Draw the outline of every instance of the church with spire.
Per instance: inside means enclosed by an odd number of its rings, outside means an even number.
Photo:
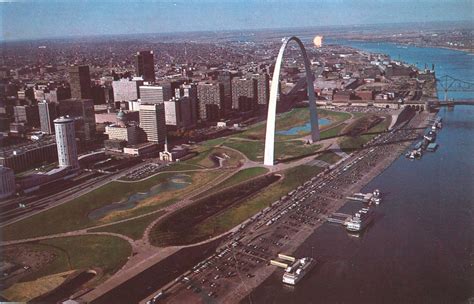
[[[176,162],[178,161],[189,153],[189,149],[187,147],[181,146],[177,146],[173,147],[170,151],[168,148],[168,139],[169,138],[165,137],[164,151],[160,152],[159,155],[159,159],[162,161],[172,162]]]

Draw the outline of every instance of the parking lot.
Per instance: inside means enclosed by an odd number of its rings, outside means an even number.
[[[369,174],[377,170],[382,170],[391,163],[386,158],[391,153],[401,154],[411,141],[406,139],[422,136],[422,129],[399,126],[396,130],[380,134],[365,145],[364,149],[355,152],[332,168],[307,181],[237,227],[225,243],[212,256],[196,265],[188,272],[166,287],[164,293],[168,294],[158,302],[174,303],[191,302],[199,300],[218,303],[233,301],[246,295],[251,287],[260,282],[276,268],[268,263],[279,253],[290,253],[318,226],[326,221],[327,216],[343,205],[346,196],[352,193],[355,187],[361,187],[358,183],[363,179],[370,180]],[[387,164],[381,165],[384,160]]]
[[[162,168],[166,167],[166,163],[158,163],[150,162],[144,164],[138,168],[131,171],[124,176],[123,179],[126,180],[134,181],[143,179],[155,174],[159,172]]]

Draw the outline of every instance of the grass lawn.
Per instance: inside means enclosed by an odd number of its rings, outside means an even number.
[[[205,240],[210,236],[205,233],[199,233],[202,231],[195,229],[198,225],[207,219],[215,216],[234,206],[238,206],[248,199],[261,192],[265,192],[268,187],[281,179],[279,175],[270,174],[246,181],[235,186],[227,188],[221,192],[211,193],[207,196],[199,200],[195,201],[191,204],[178,210],[162,220],[153,227],[150,232],[150,243],[155,246],[162,246],[191,244]]]
[[[221,145],[222,143],[226,141],[227,137],[223,137],[221,138],[217,138],[209,140],[199,143],[199,145],[207,147],[213,147]]]
[[[263,159],[264,143],[260,141],[241,140],[230,138],[223,144],[226,146],[235,149],[239,151],[245,155],[251,160],[256,161],[260,161]]]
[[[134,219],[128,221],[110,225],[105,227],[98,228],[89,230],[89,231],[94,232],[107,232],[116,233],[120,234],[125,235],[135,240],[141,239],[146,228],[149,224],[159,217],[166,213],[165,211],[161,211],[156,213],[145,216],[140,218]]]
[[[162,172],[173,171],[180,171],[195,170],[199,170],[203,169],[201,166],[190,164],[183,162],[174,162],[165,168],[161,170]]]
[[[316,159],[324,161],[330,164],[336,163],[337,161],[341,159],[341,157],[335,153],[331,151],[326,151],[319,156]]]
[[[247,168],[240,171],[235,174],[221,183],[215,188],[212,190],[218,189],[222,189],[239,183],[248,180],[252,178],[266,173],[269,171],[267,168],[261,167],[255,167],[251,168]]]
[[[200,166],[202,168],[211,168],[216,167],[216,163],[215,163],[209,158],[212,152],[215,150],[211,147],[202,146],[198,146],[197,148],[193,150],[199,154],[190,159],[186,160],[182,162],[184,164]]]
[[[214,171],[210,172],[192,172],[188,173],[192,180],[192,184],[182,189],[165,191],[155,196],[142,200],[135,208],[127,210],[116,211],[97,221],[89,220],[88,215],[91,211],[114,202],[118,202],[134,193],[147,191],[152,187],[175,175],[177,173],[166,173],[160,174],[136,183],[114,182],[109,183],[97,189],[71,201],[2,228],[2,240],[9,240],[20,239],[65,232],[93,226],[99,224],[107,223],[126,218],[146,213],[168,205],[174,202],[179,198],[203,186],[215,178],[220,173]]]
[[[276,131],[287,130],[293,127],[306,124],[309,120],[309,108],[295,108],[289,112],[278,114],[276,122]],[[238,137],[256,140],[264,140],[266,126],[266,122],[261,122],[251,127],[244,132],[234,136],[234,137]],[[331,111],[323,109],[318,109],[318,118],[326,118],[331,120],[331,124],[334,124],[350,118],[352,116],[348,113]],[[302,132],[301,134],[295,135],[275,135],[278,140],[298,138],[309,134],[309,132]],[[323,128],[331,127],[329,125]]]
[[[27,302],[60,286],[73,271],[69,271],[61,273],[46,276],[35,280],[24,282],[19,282],[14,284],[8,288],[0,292],[0,295],[10,302]]]
[[[345,128],[346,124],[344,123],[341,124],[335,127],[325,130],[320,133],[321,137],[321,139],[325,139],[333,137],[338,136],[343,129]]]
[[[275,159],[281,159],[293,157],[312,153],[317,151],[322,146],[318,145],[307,145],[303,142],[299,140],[290,141],[275,142]],[[258,141],[244,140],[229,138],[223,145],[230,147],[239,151],[246,155],[250,160],[255,161],[263,161],[264,147],[264,141]]]
[[[164,169],[164,171],[174,171],[203,169],[215,168],[218,164],[210,159],[211,155],[216,154],[221,155],[227,155],[228,157],[225,162],[224,166],[235,166],[242,160],[242,156],[240,154],[228,149],[225,149],[225,147],[215,147],[212,145],[205,144],[201,144],[197,147],[193,151],[198,153],[198,155],[186,160],[176,163],[171,164],[170,166]],[[220,142],[222,142],[226,139],[224,139]]]
[[[225,180],[221,183],[214,187],[209,191],[213,192],[217,192],[227,187],[229,187],[245,181],[257,176],[265,174],[268,172],[268,169],[263,167],[254,167],[252,168],[247,168],[240,171],[233,175],[229,178]],[[206,192],[192,198],[194,199],[201,198],[210,194],[210,192]]]
[[[390,125],[391,121],[391,116],[387,116],[381,122],[374,126],[365,133],[374,133],[376,134],[361,134],[355,137],[345,136],[339,140],[339,145],[343,151],[349,152],[355,149],[359,149],[366,143],[370,140],[377,135],[376,133],[382,132],[388,129]]]
[[[57,256],[53,261],[41,269],[27,276],[23,281],[30,281],[41,277],[72,270],[84,270],[94,268],[101,268],[103,272],[103,280],[120,269],[126,262],[132,251],[131,245],[126,241],[116,237],[111,236],[91,235],[82,236],[69,237],[50,239],[31,243],[35,250],[44,250],[51,251]]]
[[[322,171],[320,167],[302,165],[284,171],[284,178],[269,187],[264,191],[255,195],[249,199],[240,204],[214,216],[209,218],[198,225],[193,233],[200,235],[208,235],[209,237],[223,233],[241,223],[283,196],[296,187]]]
[[[359,118],[364,116],[368,114],[367,113],[359,112],[352,112],[352,114],[355,118]]]

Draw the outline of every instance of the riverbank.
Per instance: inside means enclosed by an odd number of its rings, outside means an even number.
[[[370,43],[382,43],[384,44],[389,43],[400,46],[402,48],[414,47],[423,48],[430,48],[443,49],[455,51],[464,52],[468,54],[474,54],[474,49],[466,48],[459,47],[446,45],[426,44],[416,43],[417,42],[410,43],[394,40],[387,39],[387,36],[380,39],[375,39],[372,37],[366,39],[360,38],[343,38],[337,40],[344,40],[357,42]]]
[[[345,205],[346,201],[344,197],[358,191],[392,164],[406,149],[412,142],[402,140],[415,136],[419,137],[427,125],[428,119],[434,115],[425,112],[418,114],[404,127],[393,133],[384,133],[377,141],[370,144],[360,151],[354,153],[332,170],[339,170],[364,154],[370,149],[379,151],[376,157],[372,157],[377,161],[355,182],[341,185],[336,197],[331,188],[326,187],[321,190],[321,194],[314,194],[327,202],[317,216],[319,219],[314,226],[304,225],[295,227],[295,232],[292,236],[284,227],[267,226],[258,226],[258,222],[251,223],[239,234],[234,235],[234,239],[241,239],[241,243],[248,244],[247,248],[254,246],[264,248],[257,241],[278,231],[291,235],[286,240],[281,242],[281,247],[269,248],[266,257],[261,259],[262,263],[254,265],[250,270],[244,270],[252,274],[245,276],[240,273],[238,280],[226,279],[219,279],[216,287],[209,289],[204,284],[200,288],[213,291],[211,295],[217,293],[219,302],[236,303],[244,299],[277,269],[267,264],[269,259],[274,258],[277,252],[283,252],[289,254],[293,254],[302,243],[310,236],[325,222],[325,218]],[[179,303],[196,300],[195,295],[189,292],[185,285],[178,284],[168,291],[172,295],[166,299],[166,303]],[[200,281],[205,282],[210,279],[202,279],[200,278],[220,277],[213,272],[220,273],[213,270],[212,274],[206,273],[197,275],[189,274],[190,279],[195,282]],[[228,258],[232,260],[232,255],[240,260],[246,254],[241,252],[238,246]],[[269,214],[266,218],[276,217],[277,208],[274,213]],[[236,263],[244,265],[231,269],[238,269],[245,267],[245,262]],[[215,265],[216,269],[226,266]],[[330,179],[324,178],[330,184]],[[258,257],[252,253],[253,258]],[[222,259],[227,258],[223,255]]]
[[[341,191],[342,199],[335,200],[331,206],[327,210],[323,216],[328,216],[337,211],[347,203],[347,199],[345,197],[357,192],[360,192],[362,188],[387,169],[413,142],[404,142],[406,143],[396,145],[385,158],[383,161],[381,161],[366,174],[356,183]],[[247,289],[253,289],[257,287],[274,272],[278,270],[273,266],[267,266],[259,272],[258,279],[253,282],[253,284],[246,284],[246,286],[242,286],[235,291],[236,296],[230,295],[224,298],[222,302],[231,303],[238,303],[247,297],[250,293]],[[319,225],[313,229],[303,230],[295,239],[282,249],[282,251],[291,255],[312,235],[324,222],[319,222]],[[426,113],[418,114],[408,123],[408,127],[411,128],[418,129],[416,133],[421,134],[428,125],[428,119],[433,116]]]

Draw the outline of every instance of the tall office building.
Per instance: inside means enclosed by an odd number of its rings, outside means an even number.
[[[8,197],[14,194],[16,189],[15,180],[15,175],[13,170],[7,167],[1,166],[0,164],[0,199],[3,199]]]
[[[39,115],[40,119],[41,131],[47,134],[53,134],[54,132],[54,121],[57,117],[58,112],[57,108],[58,104],[56,103],[49,103],[45,101],[38,103],[38,107]]]
[[[162,85],[139,86],[141,104],[155,104],[162,103],[171,99],[172,95],[171,88],[171,84],[164,84]]]
[[[156,142],[160,144],[164,144],[166,136],[166,128],[165,115],[164,104],[141,104],[139,112],[140,126],[146,134],[147,140],[152,142]]]
[[[112,82],[112,86],[114,99],[115,102],[130,101],[140,98],[139,88],[143,83],[143,79],[139,77],[131,79],[123,78]]]
[[[91,79],[90,77],[89,66],[71,66],[68,68],[69,76],[70,80],[71,98],[83,99],[87,99],[91,98]]]
[[[197,87],[197,94],[199,106],[199,119],[203,121],[216,121],[225,116],[224,99],[224,89],[222,83],[199,83]]]
[[[67,88],[62,86],[54,87],[54,85],[37,84],[34,88],[34,97],[38,102],[45,100],[48,102],[57,102],[60,100],[66,99],[70,98],[70,90]]]
[[[126,125],[122,126],[114,124],[105,127],[105,134],[107,134],[110,140],[122,141],[126,141],[128,143],[126,144],[134,145],[138,143],[139,143],[139,127],[134,125]]]
[[[38,110],[38,106],[36,105],[18,105],[13,108],[14,119],[16,123],[23,123],[25,124],[29,127],[36,128],[40,127],[40,122]]]
[[[224,106],[226,110],[226,111],[230,111],[232,108],[232,78],[236,75],[234,75],[229,71],[220,71],[217,77],[218,82],[222,83],[224,88]]]
[[[166,125],[172,128],[181,129],[187,129],[193,126],[192,117],[192,110],[189,97],[180,97],[178,98],[174,97],[169,100],[164,102],[165,108],[165,117]]]
[[[269,80],[269,75],[266,73],[263,73],[259,74],[253,74],[252,77],[257,80],[257,104],[261,106],[264,106],[268,104],[270,91]]]
[[[96,124],[94,108],[93,100],[89,99],[67,99],[59,102],[59,116],[69,116],[75,118],[81,118],[76,120],[76,133],[79,138],[83,141],[87,141],[95,139],[96,129]]]
[[[187,97],[189,100],[191,110],[191,123],[192,125],[196,125],[199,117],[199,110],[197,92],[197,85],[193,83],[194,84],[184,84],[180,86],[181,87],[175,89],[175,97],[179,98],[182,97]]]
[[[93,85],[91,89],[91,99],[93,99],[95,105],[96,104],[108,104],[110,101],[111,86],[99,85]]]
[[[154,82],[155,80],[154,56],[153,51],[139,51],[141,52],[137,52],[136,59],[136,75],[143,78],[145,81]]]
[[[78,168],[79,166],[78,158],[77,147],[75,136],[75,126],[74,119],[67,117],[61,117],[54,120],[55,128],[57,149],[58,155],[59,167],[67,167]]]
[[[257,100],[257,80],[252,78],[234,78],[232,81],[232,108],[243,112],[248,111],[254,110],[256,108]]]
[[[21,89],[17,91],[17,95],[18,99],[22,100],[26,100],[33,101],[34,99],[34,91],[32,87],[28,87],[30,88]]]

